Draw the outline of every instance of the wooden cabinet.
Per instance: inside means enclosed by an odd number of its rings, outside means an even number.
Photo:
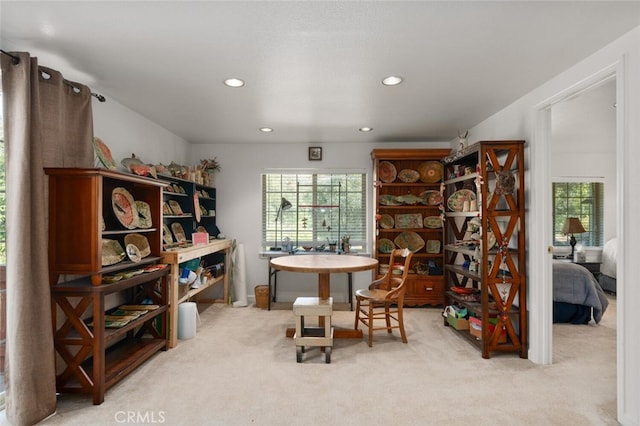
[[[522,359],[527,357],[526,266],[524,159],[524,141],[482,141],[444,158],[446,198],[445,259],[445,285],[447,304],[466,309],[470,316],[471,330],[458,330],[462,334],[481,348],[483,358],[489,358],[493,351],[516,351]],[[473,323],[481,325],[480,329],[473,327]]]
[[[408,247],[414,252],[412,270],[408,278],[405,300],[405,305],[413,306],[422,305],[442,305],[444,301],[443,269],[444,263],[443,251],[442,184],[443,167],[440,160],[451,152],[447,149],[377,149],[372,151],[374,178],[374,208],[376,216],[374,240],[374,256],[379,262],[378,276],[383,275],[388,264],[391,250],[395,247]]]
[[[54,343],[57,355],[57,388],[59,392],[92,393],[94,405],[103,403],[105,391],[158,351],[166,348],[168,288],[167,283],[168,268],[157,268],[161,253],[161,193],[164,183],[152,179],[100,169],[79,169],[47,168],[46,172],[49,177],[49,263],[52,300],[52,322],[54,330]],[[124,226],[113,210],[123,206],[112,206],[112,195],[114,191],[126,190],[135,201],[142,201],[148,205],[147,218],[151,222],[143,228]],[[135,262],[125,257],[118,261],[109,260],[109,266],[103,266],[106,251],[102,240],[115,241],[122,248],[126,247],[125,238],[133,234],[143,235],[149,243],[148,251],[142,259]],[[105,316],[122,304],[152,306],[148,311],[118,328],[108,328]],[[107,282],[105,277],[123,274],[118,281]],[[111,307],[107,304],[113,301],[120,302]]]

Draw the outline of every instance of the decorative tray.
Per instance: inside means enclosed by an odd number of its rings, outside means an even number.
[[[415,232],[403,232],[394,239],[395,244],[400,248],[407,248],[414,253],[422,249],[425,245],[424,240]]]
[[[137,220],[138,218],[138,227],[146,229],[152,227],[152,219],[149,204],[143,201],[135,200],[135,204],[138,215]]]
[[[397,172],[395,166],[391,162],[387,161],[381,161],[379,164],[378,174],[381,181],[386,183],[390,183],[395,181],[397,176]]]
[[[133,229],[138,226],[138,222],[137,218],[138,214],[136,208],[134,198],[125,188],[119,187],[113,189],[112,194],[112,207],[115,215],[119,222],[127,229]]]
[[[101,260],[102,266],[107,266],[119,263],[121,261],[126,257],[124,250],[118,241],[114,240],[106,239],[102,239]]]

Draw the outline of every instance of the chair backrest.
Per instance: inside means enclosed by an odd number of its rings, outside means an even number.
[[[413,252],[406,248],[402,249],[396,249],[392,251],[390,258],[389,269],[386,275],[383,279],[385,289],[390,292],[389,297],[395,297],[402,296],[404,292],[405,283],[410,269],[410,265],[413,254]],[[402,271],[399,273],[393,271]]]

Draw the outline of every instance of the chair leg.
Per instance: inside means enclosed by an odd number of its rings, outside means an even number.
[[[403,309],[402,305],[399,305],[398,308],[398,314],[397,312],[398,318],[399,327],[400,331],[402,340],[403,343],[407,343],[407,339],[404,327],[403,316]]]
[[[391,322],[390,311],[390,305],[389,303],[385,303],[385,316],[387,331],[390,335],[392,332]]]
[[[356,298],[356,302],[355,319],[354,329],[357,330],[359,329],[360,315],[360,300],[357,296]]]
[[[368,319],[368,343],[369,347],[372,347],[373,337],[373,316],[374,318],[373,305],[374,305],[370,300],[369,304]]]

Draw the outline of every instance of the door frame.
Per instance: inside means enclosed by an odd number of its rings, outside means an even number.
[[[540,232],[531,233],[529,266],[530,276],[529,282],[538,284],[529,286],[530,326],[529,334],[531,342],[529,356],[532,361],[544,365],[553,364],[553,298],[552,265],[552,180],[549,172],[551,139],[551,108],[555,105],[587,91],[612,78],[616,79],[616,159],[617,211],[616,232],[618,249],[624,246],[624,225],[626,218],[623,196],[625,192],[625,177],[627,173],[624,162],[627,141],[625,105],[625,91],[624,56],[619,60],[540,103],[533,108],[534,122],[530,158],[535,167],[531,167],[530,198],[531,211],[529,224],[530,228],[540,230]],[[624,355],[625,343],[623,338],[625,326],[624,281],[624,270],[621,266],[622,256],[618,256],[616,296],[623,302],[617,304],[616,328],[617,332],[617,410],[619,419],[623,409],[624,380],[626,368]]]

